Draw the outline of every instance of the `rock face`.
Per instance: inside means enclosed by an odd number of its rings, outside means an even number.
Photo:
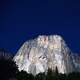
[[[0,59],[4,59],[8,60],[9,59],[13,59],[13,55],[12,54],[8,52],[3,49],[0,49]]]
[[[18,66],[20,71],[23,70],[27,72],[28,73],[33,73],[31,74],[35,75],[41,72],[47,72],[47,71],[49,68],[53,70],[55,70],[57,66],[58,70],[58,72],[61,73],[69,73],[73,71],[75,71],[75,66],[71,51],[70,50],[65,43],[65,41],[58,35],[52,35],[48,36],[44,35],[40,35],[42,36],[39,36],[36,38],[25,42],[22,46],[17,53],[14,58],[14,60]]]

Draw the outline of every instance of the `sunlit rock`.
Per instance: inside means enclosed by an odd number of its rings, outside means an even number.
[[[35,75],[41,72],[47,72],[47,71],[49,68],[55,71],[56,67],[58,68],[58,72],[61,73],[69,73],[75,70],[75,65],[73,61],[74,61],[71,55],[72,54],[70,50],[65,43],[65,42],[62,38],[61,36],[57,35],[53,35],[45,36],[47,35],[43,35],[39,36],[36,38],[32,40],[26,41],[19,50],[16,55],[15,54],[14,60],[18,66],[20,71],[23,70],[27,72],[28,73],[33,73],[31,74]]]

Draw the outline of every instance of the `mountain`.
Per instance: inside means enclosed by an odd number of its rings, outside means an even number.
[[[7,59],[5,60],[9,59],[13,59],[13,55],[9,52],[2,48],[1,50],[0,48],[0,59]]]
[[[75,68],[75,72],[79,72],[78,71],[80,72],[80,55],[75,53],[75,54],[70,55],[72,56],[72,58]]]
[[[35,75],[41,72],[47,72],[48,69],[54,70],[54,72],[57,66],[57,68],[59,73],[63,73],[61,74],[67,73],[67,74],[76,70],[78,66],[78,69],[80,69],[79,64],[80,65],[80,59],[78,64],[78,62],[75,57],[71,51],[67,46],[65,42],[61,36],[57,35],[41,35],[34,39],[26,41],[19,50],[13,59],[14,59],[14,60],[18,66],[20,71],[23,70],[27,72],[28,73],[33,73],[31,74]],[[76,65],[77,63],[77,67]]]

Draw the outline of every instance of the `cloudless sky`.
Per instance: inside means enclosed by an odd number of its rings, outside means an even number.
[[[80,53],[80,0],[0,0],[0,48],[3,48],[9,51],[9,52],[16,53],[19,48],[20,48],[23,43],[29,39],[31,39],[38,36],[38,35],[43,34],[52,35],[57,34],[61,35],[66,42],[70,49],[75,53]]]

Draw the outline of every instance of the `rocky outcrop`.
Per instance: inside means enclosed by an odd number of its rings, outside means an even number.
[[[14,60],[18,66],[20,71],[23,70],[29,73],[33,73],[31,74],[35,75],[41,72],[48,72],[46,71],[50,68],[51,70],[55,70],[57,66],[58,70],[58,72],[61,73],[69,73],[75,71],[75,66],[73,58],[71,54],[72,54],[72,53],[68,47],[67,46],[65,42],[62,38],[61,36],[57,35],[53,35],[45,36],[47,35],[42,35],[40,36],[39,36],[36,38],[25,42],[22,46],[17,53],[14,58]]]

